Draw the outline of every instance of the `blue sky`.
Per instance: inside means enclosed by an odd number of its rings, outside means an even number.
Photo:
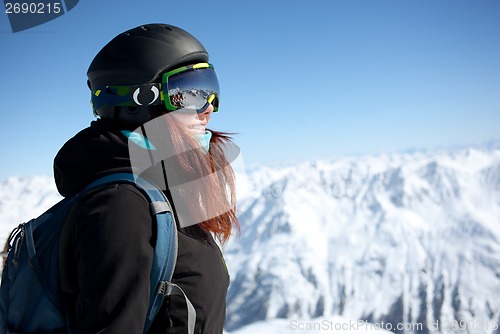
[[[0,88],[2,103],[2,144],[0,148],[0,180],[12,175],[51,175],[53,158],[65,141],[93,120],[86,83],[86,71],[95,54],[118,33],[141,24],[158,22],[176,25],[192,33],[205,45],[216,68],[221,86],[221,112],[212,116],[211,125],[214,129],[240,133],[235,138],[242,150],[245,164],[258,163],[275,165],[348,155],[383,153],[415,148],[431,148],[478,143],[500,138],[500,0],[385,0],[233,1],[180,1],[158,0],[133,1],[115,0],[97,1],[81,0],[72,11],[43,25],[18,33],[12,33],[5,12],[0,13]]]

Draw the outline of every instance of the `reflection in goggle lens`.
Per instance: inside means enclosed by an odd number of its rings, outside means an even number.
[[[166,86],[167,93],[171,106],[176,108],[183,108],[193,106],[197,109],[203,108],[209,101],[217,110],[219,105],[219,86],[216,74],[213,68],[204,68],[200,69],[191,70],[175,74],[166,78],[167,79]]]

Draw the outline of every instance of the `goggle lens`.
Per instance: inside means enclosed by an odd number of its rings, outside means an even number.
[[[214,68],[208,64],[199,64],[192,67],[187,67],[182,71],[177,70],[165,73],[162,80],[163,92],[164,96],[168,96],[168,100],[165,98],[167,109],[171,110],[175,110],[188,107],[193,107],[199,110],[206,109],[208,103],[212,104],[216,112],[219,106],[219,86],[217,77]]]

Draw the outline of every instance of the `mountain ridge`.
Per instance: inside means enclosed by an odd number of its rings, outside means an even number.
[[[285,167],[250,166],[245,174],[238,174],[238,214],[241,225],[241,237],[232,239],[224,250],[231,277],[228,299],[227,330],[233,333],[255,322],[336,317],[362,320],[374,323],[422,323],[421,333],[454,331],[451,325],[460,322],[470,325],[469,332],[496,333],[500,316],[500,168],[500,144],[489,144],[484,146],[433,151],[359,156],[313,161]],[[0,183],[0,237],[5,238],[9,231],[21,222],[39,215],[60,199],[51,177],[10,177]],[[437,323],[441,324],[440,329],[432,326]]]
[[[239,207],[242,226],[241,240],[234,239],[226,249],[226,257],[234,276],[228,297],[228,330],[233,330],[257,320],[281,318],[310,318],[335,315],[374,322],[419,322],[425,325],[422,333],[429,332],[436,321],[452,323],[455,319],[483,324],[497,323],[500,312],[498,287],[500,283],[500,220],[500,150],[488,147],[440,152],[371,156],[321,161],[278,169],[255,169],[243,188],[245,193]]]

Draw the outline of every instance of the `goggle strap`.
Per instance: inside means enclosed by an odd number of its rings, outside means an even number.
[[[92,96],[91,103],[94,109],[99,109],[104,107],[125,106],[161,105],[164,103],[164,96],[161,83],[150,83],[152,84],[125,86],[111,85],[98,88],[92,92]],[[147,97],[143,95],[147,93]]]

